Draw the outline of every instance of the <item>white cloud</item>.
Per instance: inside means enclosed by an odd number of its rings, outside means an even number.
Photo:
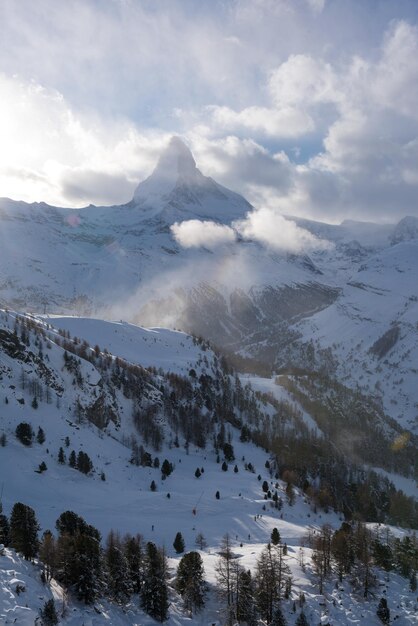
[[[248,213],[244,219],[232,223],[233,228],[229,226],[216,223],[212,221],[188,220],[172,225],[171,230],[177,242],[184,248],[203,247],[213,249],[226,244],[230,244],[236,242],[236,231],[243,239],[256,241],[267,247],[280,252],[301,253],[308,253],[314,250],[327,250],[331,245],[329,241],[320,239],[301,227],[291,220],[285,218],[271,208],[261,208]]]
[[[248,214],[244,221],[234,222],[234,226],[244,238],[258,241],[266,246],[275,250],[294,253],[307,253],[313,250],[328,249],[330,246],[330,242],[320,239],[290,220],[285,218],[270,208],[261,208]]]
[[[43,201],[60,205],[81,206],[87,203],[122,203],[131,199],[138,177],[147,175],[154,164],[158,154],[167,141],[168,134],[150,132],[141,134],[132,123],[121,119],[105,119],[89,114],[83,114],[71,107],[57,90],[46,89],[36,83],[0,74],[0,133],[1,139],[0,162],[0,195],[28,201]]]
[[[216,128],[225,129],[229,132],[244,129],[256,135],[261,134],[278,138],[282,138],[297,137],[310,132],[314,129],[314,123],[311,117],[305,112],[289,106],[282,107],[281,109],[276,109],[256,106],[248,107],[240,111],[236,111],[226,106],[213,106],[208,108],[211,111],[212,123]]]
[[[191,13],[181,0],[160,3],[114,2],[105,7],[93,0],[69,0],[61,6],[51,0],[21,0],[0,2],[0,138],[0,195],[77,206],[88,203],[121,203],[128,200],[138,180],[149,174],[170,134],[180,134],[188,139],[201,169],[245,196],[254,204],[279,211],[337,221],[346,217],[390,220],[418,210],[416,200],[418,120],[418,34],[415,14],[396,3],[377,0],[373,11],[367,3],[338,2],[328,7],[324,0],[232,0],[220,3],[202,3]]]
[[[184,248],[203,247],[210,249],[216,248],[216,247],[234,242],[236,237],[234,231],[231,227],[210,221],[202,221],[194,219],[184,221],[180,223],[176,223],[171,226],[171,230],[177,242]]]
[[[309,108],[318,103],[335,102],[339,97],[336,91],[334,71],[330,65],[321,60],[317,60],[308,55],[292,55],[276,69],[271,74],[268,87],[273,100],[278,108],[301,106],[305,108]]]
[[[326,0],[307,0],[307,2],[310,7],[314,13],[319,14],[324,10],[326,2]]]

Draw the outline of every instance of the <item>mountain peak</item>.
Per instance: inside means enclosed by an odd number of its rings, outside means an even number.
[[[173,136],[164,152],[162,154],[160,158],[155,171],[160,170],[164,171],[166,173],[173,170],[179,175],[195,174],[196,164],[191,151],[183,141],[178,136]]]
[[[190,150],[182,140],[178,136],[173,136],[170,140],[167,146],[161,155],[155,168],[151,175],[145,180],[139,184],[134,194],[134,200],[139,203],[147,205],[155,202],[158,198],[162,198],[168,195],[176,186],[180,179],[186,182],[193,183],[200,173],[196,167],[196,163]]]
[[[148,178],[139,184],[135,191],[133,199],[134,203],[143,210],[145,216],[152,217],[158,214],[168,223],[194,218],[214,220],[229,223],[236,219],[242,218],[251,209],[251,205],[241,196],[229,190],[216,182],[212,178],[204,176],[198,168],[190,150],[179,137],[173,136],[161,155],[153,172]]]

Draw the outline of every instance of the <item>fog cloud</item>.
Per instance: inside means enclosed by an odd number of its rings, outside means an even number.
[[[215,248],[219,246],[234,242],[236,238],[234,230],[230,227],[226,225],[222,225],[211,221],[202,221],[194,219],[184,221],[180,223],[176,223],[171,226],[171,230],[177,242],[184,248],[203,247],[211,249]]]
[[[237,232],[242,239],[255,241],[270,249],[281,252],[300,253],[308,253],[314,250],[320,250],[329,249],[332,245],[329,241],[320,239],[306,230],[298,226],[294,221],[287,219],[272,209],[263,208],[248,213],[245,219],[233,222],[232,226],[219,224],[211,221],[189,220],[171,225],[171,230],[177,242],[184,248],[190,248],[205,247],[209,249],[213,249],[221,245],[235,243]]]
[[[262,208],[248,214],[245,220],[234,223],[235,228],[239,231],[242,236],[247,239],[253,239],[274,250],[293,253],[307,253],[315,249],[328,249],[332,246],[329,241],[320,239],[304,229],[298,226],[295,222],[285,218],[272,209],[268,208]]]

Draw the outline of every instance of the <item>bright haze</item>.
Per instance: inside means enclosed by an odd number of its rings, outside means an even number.
[[[418,3],[414,0],[237,0],[110,0],[103,2],[88,0],[18,0],[2,0],[0,7],[0,196],[75,208],[90,204],[113,205],[129,202],[139,181],[147,177],[172,134],[180,136],[191,149],[203,172],[246,197],[257,208],[270,214],[293,215],[333,222],[354,219],[396,223],[403,215],[418,215]]]

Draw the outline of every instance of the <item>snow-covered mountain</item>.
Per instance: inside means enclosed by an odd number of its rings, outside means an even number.
[[[325,416],[305,410],[298,397],[272,379],[233,375],[206,343],[181,332],[157,328],[147,329],[126,323],[65,316],[35,316],[0,311],[0,395],[2,399],[0,461],[3,512],[9,515],[14,503],[21,501],[35,509],[42,531],[53,528],[61,512],[71,509],[106,535],[111,529],[136,534],[165,547],[169,560],[169,577],[173,578],[180,558],[171,546],[176,532],[181,531],[188,551],[196,549],[196,535],[203,534],[206,545],[200,549],[209,586],[206,608],[191,618],[175,589],[171,590],[168,626],[222,622],[222,607],[215,589],[219,544],[227,531],[231,538],[235,562],[252,571],[275,526],[287,547],[286,564],[293,578],[292,596],[281,604],[288,623],[293,626],[301,608],[294,609],[302,592],[305,596],[305,612],[311,624],[331,622],[341,626],[353,619],[377,626],[376,599],[365,602],[348,578],[336,587],[332,576],[325,583],[325,593],[319,594],[309,546],[303,544],[307,531],[317,532],[324,523],[337,530],[343,518],[327,501],[316,502],[322,479],[314,474],[306,453],[296,461],[312,484],[309,490],[296,484],[289,492],[290,477],[281,479],[275,474],[298,441],[314,448],[322,474],[336,477],[345,463],[347,451],[334,458],[339,443],[330,436]],[[134,597],[123,608],[102,598],[88,608],[67,594],[57,581],[42,585],[40,567],[24,562],[12,549],[0,553],[0,619],[4,623],[32,624],[45,601],[53,597],[58,608],[70,603],[61,624],[124,625],[156,623],[141,611],[139,598]],[[414,623],[414,603],[408,580],[393,572],[388,585],[386,573],[373,565],[376,589],[386,594],[393,616],[397,613],[404,624]],[[403,431],[389,420],[381,423],[378,415],[368,414],[368,423],[389,443]],[[20,422],[30,423],[35,434],[31,445],[24,445],[15,434]],[[86,473],[70,465],[71,453],[88,455],[93,467]],[[387,480],[374,478],[373,495],[380,507],[379,488],[398,496]],[[363,481],[363,469],[347,465],[352,489]],[[402,480],[407,495],[414,493],[414,481],[389,473],[391,480]],[[288,444],[277,447],[278,458],[267,449],[278,436]],[[162,462],[166,459],[173,466],[170,476],[162,476]],[[406,531],[390,529],[401,538]],[[341,500],[340,488],[333,493]]]
[[[0,304],[38,313],[74,313],[111,319],[120,318],[150,326],[157,325],[181,329],[206,338],[234,356],[236,363],[251,369],[258,363],[259,371],[282,371],[302,363],[312,371],[325,370],[343,382],[370,394],[407,429],[418,429],[416,379],[418,339],[414,328],[417,312],[415,279],[418,269],[418,232],[415,218],[405,218],[397,224],[387,225],[347,221],[337,226],[289,217],[297,226],[328,245],[295,254],[285,253],[241,237],[214,250],[207,247],[182,248],[170,228],[175,223],[193,219],[231,225],[255,209],[243,198],[200,173],[191,153],[181,140],[173,137],[150,177],[138,185],[132,201],[124,206],[86,208],[78,210],[52,207],[42,203],[28,204],[5,199],[0,200]],[[375,347],[383,337],[397,336],[385,355]]]

